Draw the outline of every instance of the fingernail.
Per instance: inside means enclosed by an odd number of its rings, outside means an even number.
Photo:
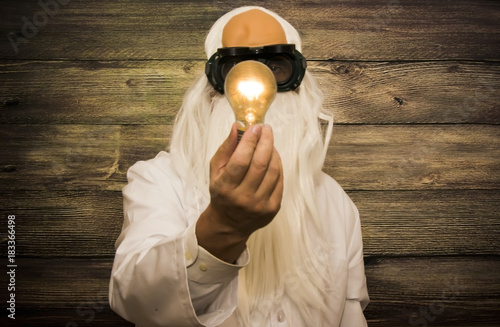
[[[258,134],[261,130],[262,129],[262,125],[260,124],[255,125],[251,126],[252,130],[252,131],[254,134]]]
[[[269,130],[272,131],[272,126],[268,124],[264,124],[263,127],[264,128]]]

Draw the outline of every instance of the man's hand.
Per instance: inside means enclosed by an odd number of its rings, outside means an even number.
[[[255,231],[271,222],[280,209],[283,191],[283,173],[281,160],[274,146],[272,128],[268,125],[258,125],[252,126],[246,131],[238,145],[236,127],[233,123],[231,133],[215,154],[210,163],[210,183],[211,201],[209,205],[199,218],[196,228],[198,244],[217,257],[228,262],[234,262],[245,248],[248,237]]]

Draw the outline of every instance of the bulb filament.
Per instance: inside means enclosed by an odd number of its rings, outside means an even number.
[[[264,91],[264,87],[261,82],[255,81],[241,81],[238,85],[238,89],[241,93],[243,95],[250,100],[258,98],[258,96]]]

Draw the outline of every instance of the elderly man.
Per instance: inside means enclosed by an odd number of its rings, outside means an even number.
[[[110,284],[110,305],[118,314],[139,326],[295,326],[366,326],[363,310],[368,302],[364,270],[360,222],[357,209],[338,184],[321,170],[329,141],[332,121],[330,114],[322,109],[322,94],[306,69],[306,62],[300,53],[301,45],[297,31],[278,15],[260,7],[244,7],[233,10],[219,19],[208,33],[205,46],[208,59],[205,74],[188,90],[176,121],[169,152],[160,152],[154,159],[136,163],[128,172],[128,184],[124,189],[124,228],[116,243],[117,248]],[[269,66],[276,78],[278,93],[266,116],[266,124],[250,126],[239,141],[232,111],[223,93],[224,78],[232,66],[243,60],[258,60]],[[326,133],[322,130],[320,120],[326,120]]]

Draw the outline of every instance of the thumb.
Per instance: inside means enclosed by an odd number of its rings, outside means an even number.
[[[238,144],[237,135],[237,130],[236,123],[233,123],[230,132],[228,136],[218,149],[212,158],[210,163],[210,167],[212,172],[217,172],[226,165],[229,160],[234,152]]]

